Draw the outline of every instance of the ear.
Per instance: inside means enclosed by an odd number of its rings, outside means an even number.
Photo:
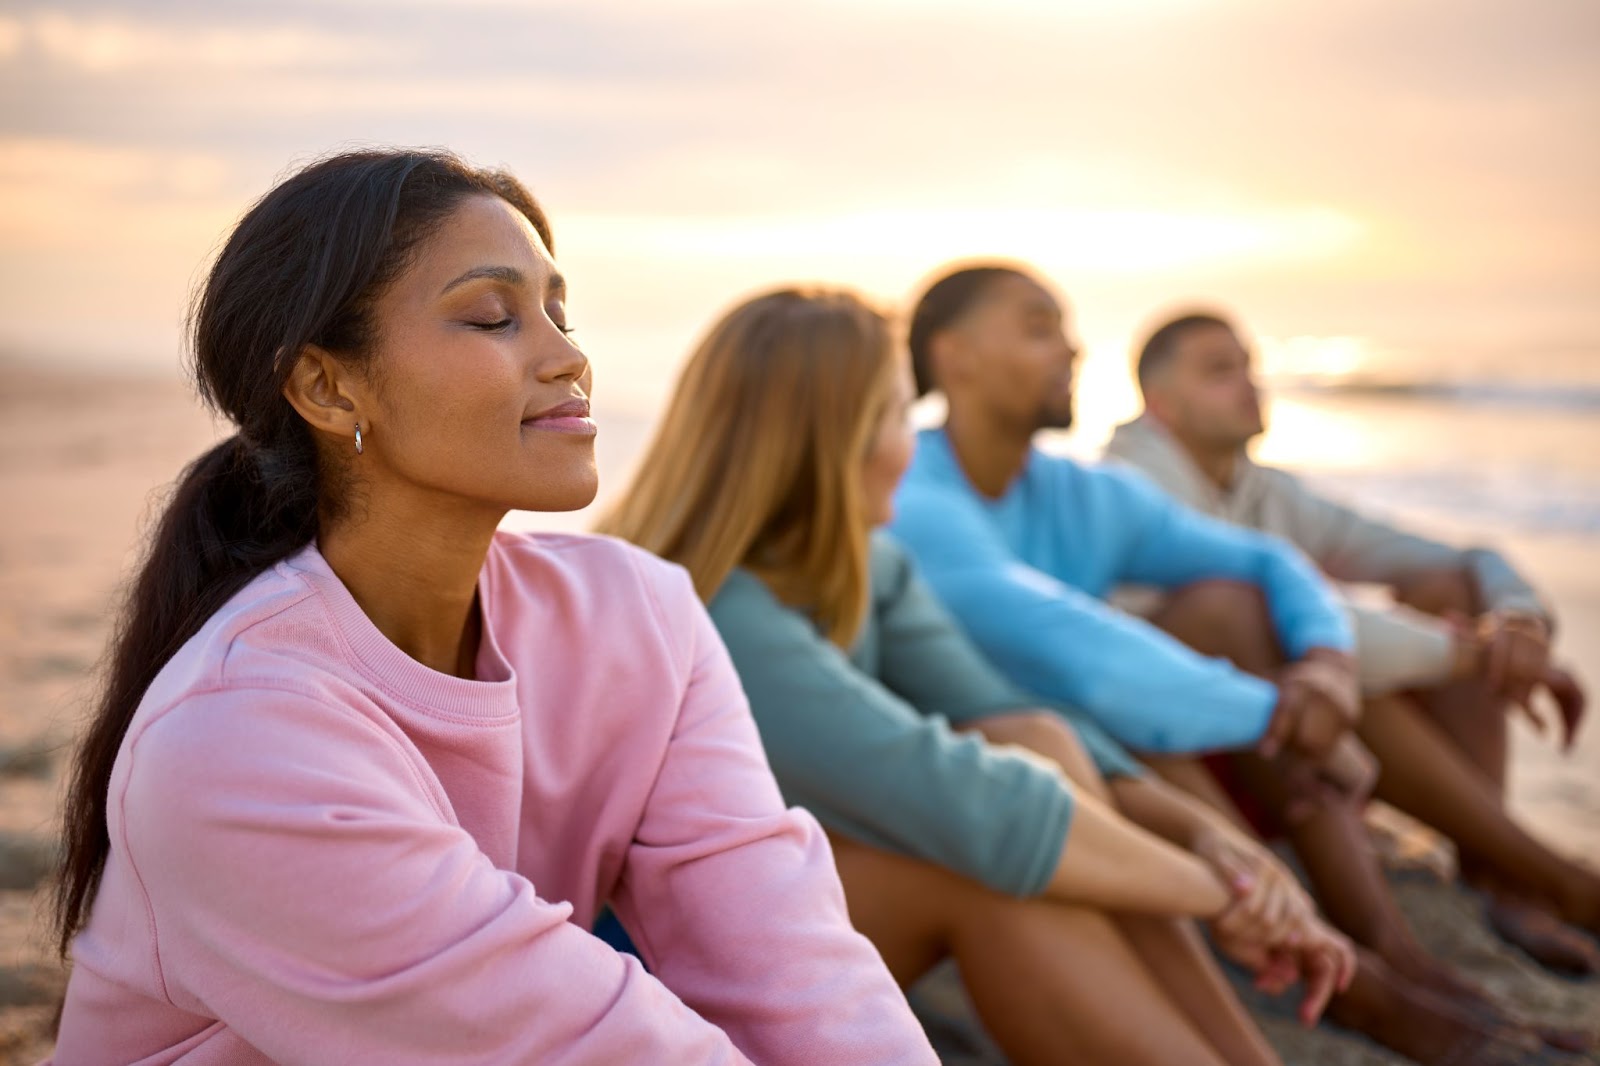
[[[320,430],[337,437],[353,437],[357,421],[370,433],[371,423],[363,416],[359,390],[352,370],[319,346],[307,345],[300,352],[284,386],[283,395],[314,430]]]

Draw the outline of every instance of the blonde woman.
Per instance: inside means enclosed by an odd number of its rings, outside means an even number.
[[[749,300],[721,319],[694,353],[634,485],[600,526],[686,567],[731,653],[786,800],[809,808],[829,830],[853,921],[875,944],[904,986],[953,953],[985,1025],[1015,1064],[1116,1060],[1125,1064],[1264,1064],[1278,1061],[1225,983],[1187,918],[1207,919],[1221,942],[1279,992],[1302,975],[1308,986],[1301,1014],[1309,1024],[1353,972],[1350,946],[1320,923],[1294,881],[1267,853],[1213,814],[1142,774],[1111,740],[1086,725],[1081,744],[1058,710],[1047,711],[1000,679],[939,608],[900,549],[872,529],[888,521],[893,493],[910,457],[912,385],[885,318],[852,294],[823,290],[781,290]]]

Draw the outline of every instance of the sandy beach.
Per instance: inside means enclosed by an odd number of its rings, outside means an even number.
[[[107,638],[119,581],[136,558],[140,535],[179,468],[214,439],[218,430],[176,377],[92,375],[0,362],[0,496],[7,512],[0,526],[0,961],[0,1062],[33,1062],[49,1051],[48,1022],[63,979],[45,943],[37,888],[50,859],[63,753],[92,692],[93,672]],[[1424,831],[1389,818],[1398,828],[1388,838],[1407,861],[1395,862],[1401,900],[1428,944],[1531,1017],[1570,1024],[1600,1025],[1600,982],[1576,983],[1549,977],[1500,945],[1481,927],[1474,901],[1427,871],[1447,856]],[[1520,726],[1516,733],[1511,802],[1516,813],[1561,851],[1600,864],[1600,726],[1591,723],[1576,753],[1564,756]],[[1589,544],[1550,539],[1509,545],[1518,561],[1550,593],[1561,616],[1561,653],[1577,667],[1592,693],[1600,694],[1600,566]],[[1261,1005],[1264,1026],[1289,1063],[1300,1064],[1373,1064],[1399,1062],[1358,1038],[1327,1027],[1311,1033],[1300,1031],[1284,1007]],[[607,412],[601,402],[601,466],[607,487],[616,487],[642,440],[643,422]],[[519,526],[581,526],[581,515],[514,519]]]

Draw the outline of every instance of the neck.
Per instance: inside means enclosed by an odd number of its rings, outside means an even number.
[[[945,427],[954,455],[970,483],[983,495],[992,499],[1000,498],[1024,470],[1034,434],[1031,429],[1024,431],[981,413],[951,403]]]
[[[467,513],[441,508],[438,499],[402,495],[365,509],[367,513],[324,524],[319,536],[319,550],[366,615],[385,637],[417,662],[438,672],[472,678],[481,629],[476,601],[477,581],[500,516],[481,511]]]
[[[1220,490],[1225,492],[1231,489],[1236,475],[1240,449],[1207,444],[1182,433],[1152,413],[1151,419],[1161,426],[1191,460],[1207,480]]]

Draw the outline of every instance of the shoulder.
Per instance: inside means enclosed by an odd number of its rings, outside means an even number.
[[[677,658],[690,653],[695,618],[704,612],[687,571],[619,538],[595,534],[518,533],[503,531],[496,535],[485,570],[498,603],[492,608],[497,615],[523,610],[544,622],[577,633],[604,636],[603,644],[622,651],[639,638],[665,641]]]
[[[1077,481],[1082,493],[1107,505],[1141,511],[1164,510],[1179,506],[1176,500],[1145,471],[1120,461],[1102,461],[1092,464],[1075,464]]]
[[[617,597],[637,604],[641,599],[681,608],[684,598],[695,599],[691,579],[682,567],[660,558],[620,538],[598,534],[532,533],[498,532],[491,548],[491,563],[496,579],[513,576],[521,583],[535,582],[548,588],[566,586],[587,591],[599,606],[620,607]]]
[[[872,535],[869,544],[869,573],[874,599],[879,601],[892,598],[915,577],[916,565],[905,547],[890,533],[884,530],[875,530]]]
[[[706,606],[720,629],[733,620],[756,620],[769,615],[799,615],[797,611],[781,602],[762,579],[747,569],[740,567],[732,570]]]
[[[291,673],[316,673],[316,664],[336,673],[338,658],[334,624],[322,602],[311,574],[302,565],[309,548],[264,570],[226,601],[177,652],[167,661],[146,690],[141,706],[172,705],[191,692],[224,688],[237,678],[261,672],[278,673],[292,663]]]
[[[1247,466],[1250,476],[1259,479],[1260,483],[1275,492],[1309,497],[1316,495],[1306,485],[1302,478],[1296,474],[1280,467],[1262,465],[1251,460],[1246,460]]]
[[[755,664],[771,668],[775,663],[753,664],[747,657],[759,649],[763,654],[780,649],[794,650],[826,642],[812,621],[800,610],[781,601],[760,577],[746,569],[738,568],[732,571],[708,604],[709,614],[725,644],[744,670]]]

